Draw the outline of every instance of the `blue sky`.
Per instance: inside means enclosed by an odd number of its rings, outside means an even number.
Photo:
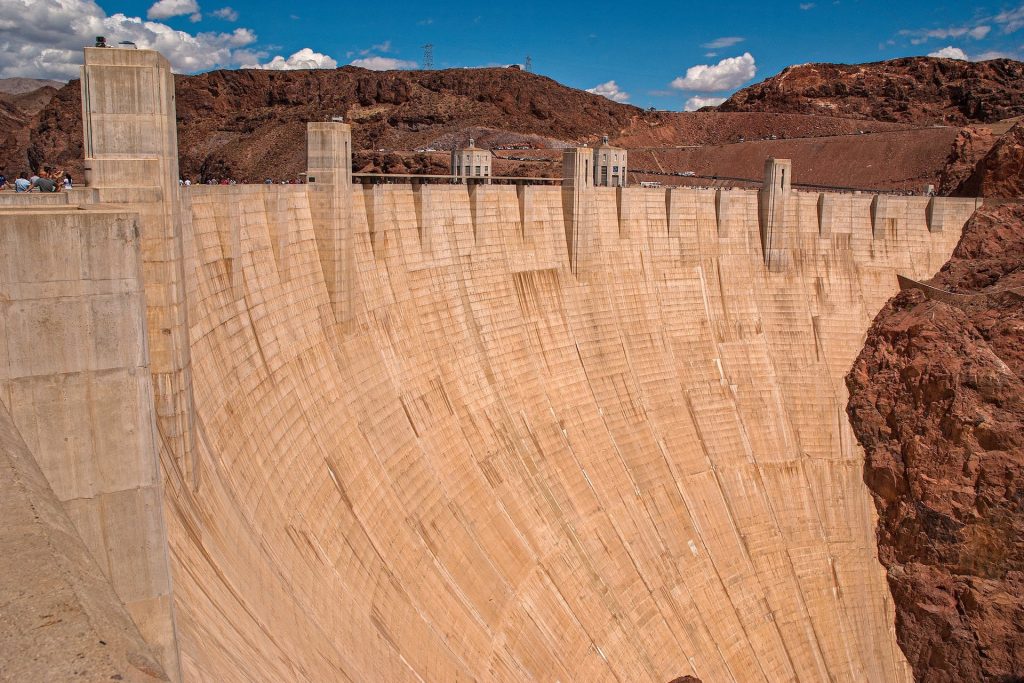
[[[147,0],[3,0],[0,4],[0,75],[73,77],[80,47],[95,32],[162,50],[181,73],[247,66],[289,68],[356,63],[371,67],[413,68],[422,65],[424,43],[433,43],[434,68],[520,64],[530,55],[534,71],[574,87],[589,89],[635,105],[677,110],[725,97],[739,87],[773,75],[788,65],[812,61],[861,62],[935,53],[966,59],[1024,55],[1024,3],[878,2],[864,0],[759,2],[649,2],[631,4],[602,2],[430,3],[395,0],[378,3],[329,2],[292,3],[227,0]]]

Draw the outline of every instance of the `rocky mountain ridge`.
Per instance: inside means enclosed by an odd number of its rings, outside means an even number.
[[[986,127],[992,117],[1024,113],[1024,83],[1016,79],[1024,64],[1003,60],[976,64],[929,58],[910,58],[865,65],[801,65],[739,92],[718,110],[687,113],[644,110],[562,85],[546,77],[511,68],[376,72],[347,66],[334,70],[286,71],[235,70],[176,77],[180,165],[182,174],[196,179],[230,177],[245,181],[298,176],[305,168],[305,122],[341,115],[354,126],[355,170],[398,173],[446,173],[447,160],[441,151],[476,137],[478,146],[493,148],[524,146],[539,150],[594,143],[603,133],[627,148],[652,151],[649,167],[679,172],[692,169],[671,167],[678,148],[695,145],[707,148],[703,166],[726,175],[759,176],[759,164],[736,161],[773,153],[793,154],[795,167],[807,169],[825,163],[817,145],[788,145],[776,153],[770,141],[886,133],[887,167],[894,169],[891,189],[917,189],[933,183],[944,193],[967,192],[962,186],[999,137]],[[54,93],[48,88],[17,96],[0,94],[0,167],[11,171],[48,164],[80,174],[82,154],[79,85],[75,80]],[[509,161],[495,161],[496,174],[557,175],[561,169],[555,153],[525,161],[508,152]],[[931,137],[920,131],[939,121],[970,123],[949,149],[949,136],[939,130]],[[1013,183],[981,183],[982,193],[1005,192]],[[814,183],[835,176],[840,169],[823,168],[808,179]],[[739,154],[732,145],[753,145],[749,154]],[[849,185],[857,186],[857,168],[851,168]],[[900,164],[899,159],[918,159],[914,164]],[[862,187],[875,188],[866,176]]]
[[[36,91],[42,88],[52,88],[55,90],[64,86],[65,82],[56,80],[15,77],[0,78],[0,93],[4,94],[15,95],[23,94]]]
[[[974,123],[992,123],[1024,114],[1024,63],[1008,59],[998,59],[981,62],[925,57],[909,57],[881,62],[849,65],[843,64],[813,63],[788,67],[779,74],[737,92],[719,107],[720,111],[764,111],[830,115],[882,121],[909,122],[921,125],[943,124],[961,126]]]
[[[530,143],[593,142],[603,133],[615,133],[644,112],[635,107],[616,103],[602,97],[563,86],[548,78],[511,68],[455,69],[435,71],[372,71],[348,66],[333,70],[270,71],[260,70],[215,71],[194,76],[176,76],[180,166],[183,174],[198,177],[236,177],[240,179],[293,176],[305,169],[305,123],[340,116],[353,125],[353,149],[369,152],[426,148],[445,137],[451,144],[467,142],[466,129],[487,128],[497,144],[528,139]],[[82,156],[79,82],[71,81],[39,116],[28,152],[30,160],[52,159],[56,165],[71,166]]]

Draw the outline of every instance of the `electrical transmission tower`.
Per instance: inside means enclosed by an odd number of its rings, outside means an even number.
[[[433,44],[428,43],[422,46],[423,50],[423,61],[422,68],[425,70],[429,70],[433,68]]]
[[[524,64],[524,70],[528,72],[532,72],[532,58],[527,54]]]

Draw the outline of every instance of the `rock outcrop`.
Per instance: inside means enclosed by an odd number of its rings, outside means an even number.
[[[958,186],[954,193],[961,196],[979,196],[997,198],[1015,198],[1024,197],[1024,124],[1018,123],[1005,134],[999,138],[984,157],[978,161],[971,175]]]
[[[964,181],[973,174],[979,161],[987,154],[999,137],[990,128],[983,126],[969,126],[960,130],[954,141],[945,165],[941,173],[937,190],[938,194],[945,196],[955,193]]]
[[[0,79],[0,172],[15,177],[18,172],[27,169],[27,151],[34,118],[49,102],[58,90],[51,85],[44,85],[28,91],[22,89],[36,82],[32,79]],[[46,81],[37,81],[44,83],[57,83]]]
[[[975,62],[925,57],[909,57],[882,62],[854,65],[814,63],[789,67],[776,76],[737,92],[719,107],[720,111],[740,112],[761,111],[819,114],[929,125],[938,124],[966,125],[972,123],[990,123],[1024,114],[1024,63],[1006,59]]]
[[[1024,207],[1008,205],[981,209],[969,223],[953,256],[927,287],[910,287],[889,302],[873,323],[864,349],[846,380],[851,394],[848,410],[855,432],[866,453],[864,475],[879,514],[877,533],[880,560],[885,567],[896,608],[897,638],[919,681],[1017,681],[1024,675],[1024,472]]]

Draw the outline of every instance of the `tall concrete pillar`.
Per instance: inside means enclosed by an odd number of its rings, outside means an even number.
[[[726,238],[730,236],[729,231],[729,227],[732,220],[731,202],[732,192],[727,189],[719,188],[715,190],[715,210],[717,234],[719,238]]]
[[[780,272],[786,270],[790,259],[785,230],[786,209],[791,190],[792,164],[790,160],[769,158],[765,163],[764,184],[759,193],[759,218],[761,238],[766,266],[773,272]]]
[[[958,228],[961,226],[957,221],[958,218],[956,202],[947,197],[939,197],[933,196],[929,200],[926,210],[926,219],[928,228],[930,232],[943,232],[948,224]]]
[[[833,231],[833,227],[835,222],[836,200],[835,195],[824,193],[820,193],[818,197],[817,207],[818,229],[819,237],[830,237]]]
[[[310,207],[319,256],[330,299],[334,319],[341,325],[352,318],[354,273],[353,240],[351,232],[352,158],[350,125],[339,122],[308,122],[307,127],[307,176]]]
[[[86,180],[98,202],[129,205],[138,216],[138,231],[146,309],[145,324],[158,444],[164,466],[177,468],[179,479],[189,482],[194,473],[193,420],[189,339],[178,190],[178,168],[173,75],[168,62],[156,51],[112,48],[86,48],[81,73]],[[135,586],[128,600],[116,580],[113,586],[125,603],[147,641],[159,649],[164,669],[176,680],[179,676],[169,570],[162,575],[153,574],[146,587]],[[142,524],[161,530],[141,552],[154,555],[145,561],[167,565],[167,541],[161,505],[123,508],[123,525],[129,528]],[[158,456],[150,448],[124,452],[121,457],[148,461]],[[117,544],[118,538],[106,538],[105,544]],[[104,514],[119,514],[110,505]],[[128,564],[140,558],[124,557]],[[113,577],[119,575],[117,568],[111,567]]]
[[[888,195],[875,195],[872,199],[870,208],[873,239],[882,240],[891,237],[895,239],[898,235],[899,227],[898,208]]]
[[[571,270],[575,273],[577,268],[577,258],[580,242],[580,234],[584,204],[586,198],[593,186],[593,150],[589,148],[569,148],[563,152],[563,176],[562,189],[563,211],[568,252]]]

